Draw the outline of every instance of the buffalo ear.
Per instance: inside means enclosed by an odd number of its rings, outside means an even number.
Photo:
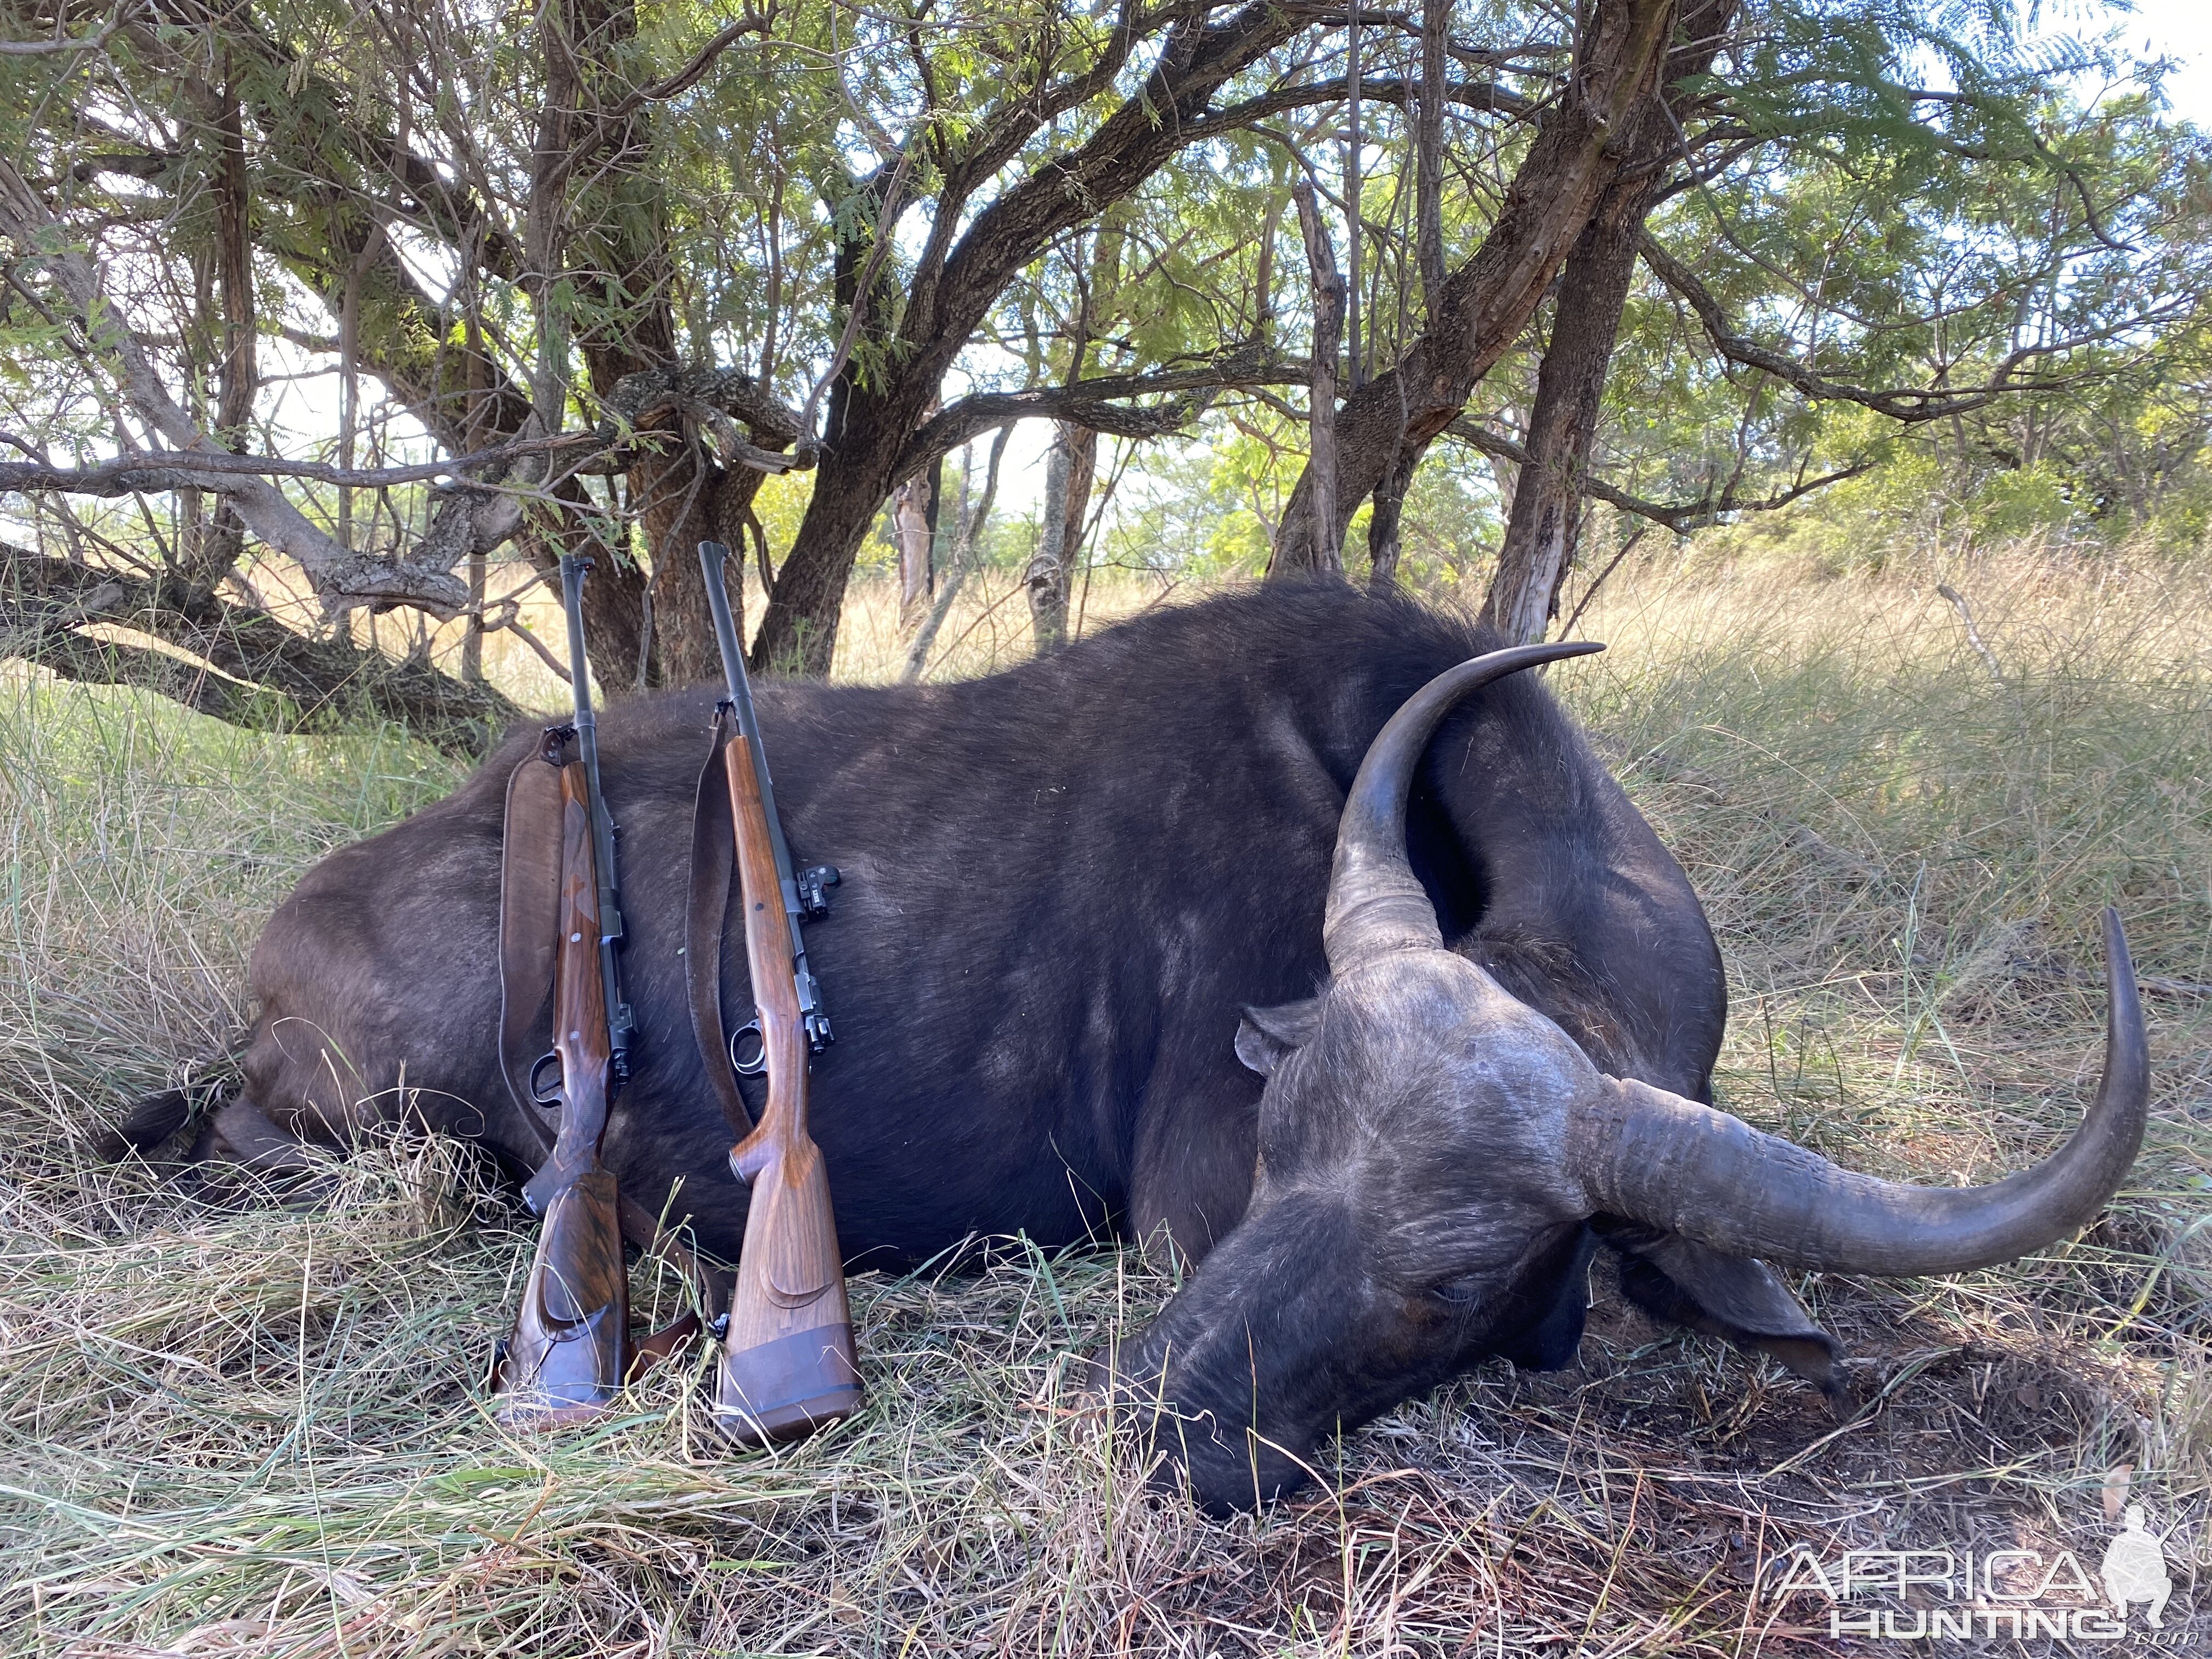
[[[1263,1077],[1270,1077],[1285,1057],[1311,1039],[1319,1024],[1320,1000],[1316,998],[1265,1008],[1244,1006],[1234,1042],[1236,1054],[1247,1067]]]
[[[1816,1324],[1781,1279],[1761,1261],[1725,1255],[1680,1237],[1618,1221],[1596,1224],[1607,1243],[1624,1254],[1621,1285],[1629,1299],[1650,1316],[1767,1354],[1836,1400],[1843,1392],[1840,1346]]]

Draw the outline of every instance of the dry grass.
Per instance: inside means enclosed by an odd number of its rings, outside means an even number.
[[[1019,570],[984,568],[965,580],[931,650],[924,678],[933,680],[980,676],[1026,658],[1033,647],[1030,617]],[[906,656],[894,580],[882,569],[863,569],[846,593],[836,656],[836,677],[848,681],[889,684],[900,678]],[[1103,568],[1079,582],[1070,617],[1071,632],[1089,633],[1158,604],[1181,602],[1204,590],[1169,579]],[[568,690],[529,647],[510,633],[495,633],[483,641],[485,673],[525,706],[552,708],[566,702]],[[315,626],[320,608],[301,580],[281,568],[257,567],[255,588],[276,612],[303,629]],[[557,592],[539,584],[519,605],[523,625],[557,652],[565,630]],[[359,613],[354,623],[357,641],[403,653],[419,645],[416,636],[402,637],[402,623]],[[429,629],[426,648],[433,661],[458,673],[465,626],[457,622]],[[747,639],[757,629],[766,603],[755,566],[747,564],[742,623]],[[495,594],[517,586],[523,579],[502,568],[489,586]],[[407,625],[419,630],[428,625],[417,613],[410,613]]]
[[[1805,1295],[1851,1349],[1857,1412],[1843,1425],[1774,1367],[1644,1323],[1602,1291],[1577,1370],[1540,1377],[1493,1365],[1331,1449],[1323,1496],[1222,1526],[1144,1492],[1098,1426],[1057,1403],[1059,1358],[1155,1307],[1170,1286],[1133,1256],[1045,1258],[1011,1243],[982,1269],[855,1284],[873,1404],[846,1429],[775,1457],[731,1458],[703,1427],[690,1377],[656,1380],[619,1423],[569,1439],[515,1438],[485,1419],[468,1377],[507,1318],[527,1233],[458,1148],[392,1140],[333,1169],[316,1204],[243,1190],[197,1191],[92,1159],[81,1133],[132,1092],[182,1076],[219,1081],[252,933],[307,862],[450,786],[451,766],[392,737],[307,740],[240,735],[118,693],[0,682],[0,1650],[42,1654],[849,1653],[1733,1654],[1833,1651],[1820,1605],[1753,1593],[1759,1573],[1792,1547],[2072,1547],[2095,1571],[2106,1471],[2126,1463],[2181,1581],[2159,1650],[2202,1652],[2212,1627],[2191,1572],[2212,1523],[2212,1376],[2202,1310],[2212,1274],[2211,1024],[2212,735],[2212,605],[2186,574],[2058,568],[2021,552],[1947,574],[1972,602],[1995,674],[1924,571],[1834,581],[1787,569],[1622,574],[1585,628],[1614,651],[1555,676],[1692,872],[1723,936],[1737,1002],[1721,1086],[1732,1109],[1863,1167],[1936,1181],[1982,1177],[2045,1151],[2077,1112],[2095,1066],[2094,906],[2119,899],[2153,994],[2159,1115],[2130,1191],[2092,1232],[2030,1261],[1950,1280],[1809,1282]],[[983,582],[945,635],[963,672],[1020,651],[1019,599]],[[860,592],[842,672],[887,678],[888,596]],[[1092,617],[1154,601],[1156,588],[1099,584]]]

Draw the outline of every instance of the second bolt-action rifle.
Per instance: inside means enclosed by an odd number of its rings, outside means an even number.
[[[525,1198],[543,1220],[515,1329],[496,1362],[493,1382],[500,1420],[514,1425],[586,1421],[610,1406],[635,1364],[616,1176],[599,1159],[611,1097],[627,1079],[632,1018],[623,995],[617,950],[623,931],[615,876],[613,827],[600,787],[596,723],[590,700],[581,615],[581,591],[591,561],[563,556],[561,565],[574,703],[573,725],[548,729],[540,758],[558,771],[560,856],[558,927],[554,960],[554,1048],[535,1071],[558,1065],[558,1133],[550,1157],[524,1188]]]
[[[799,1437],[856,1411],[861,1401],[842,1261],[822,1153],[807,1132],[811,1058],[833,1039],[817,982],[807,964],[799,919],[827,908],[819,890],[837,878],[826,866],[796,875],[781,825],[724,580],[725,546],[708,541],[698,548],[725,672],[727,696],[716,713],[716,730],[732,811],[751,991],[757,1012],[757,1055],[732,1066],[767,1073],[767,1099],[756,1127],[731,1152],[732,1169],[750,1188],[750,1202],[714,1401],[714,1419],[734,1441],[747,1445]]]

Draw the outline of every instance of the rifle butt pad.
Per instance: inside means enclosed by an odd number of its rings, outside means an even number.
[[[818,1150],[808,1140],[767,1160],[751,1181],[751,1203],[715,1392],[714,1415],[726,1436],[743,1447],[799,1438],[856,1412],[863,1399],[826,1175]]]
[[[738,1446],[750,1448],[800,1439],[855,1413],[864,1400],[849,1323],[841,1321],[784,1334],[746,1349],[726,1352],[717,1375],[713,1414],[719,1427]]]
[[[591,1421],[610,1409],[629,1374],[635,1358],[629,1334],[629,1294],[615,1176],[598,1166],[553,1198],[546,1210],[514,1334],[495,1366],[492,1380],[496,1419],[510,1427],[547,1427]]]

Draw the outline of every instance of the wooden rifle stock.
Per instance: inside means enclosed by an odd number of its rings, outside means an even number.
[[[700,549],[728,674],[736,730],[720,747],[732,819],[748,964],[768,1084],[767,1100],[755,1128],[732,1150],[731,1165],[752,1194],[714,1401],[715,1420],[733,1440],[744,1446],[797,1438],[854,1413],[862,1401],[843,1273],[823,1160],[807,1128],[811,1026],[803,1006],[787,854],[781,855],[762,757],[722,583],[720,547],[708,543]]]
[[[496,1364],[493,1382],[499,1420],[512,1425],[550,1425],[588,1420],[608,1409],[637,1358],[630,1340],[629,1297],[616,1178],[599,1160],[612,1076],[607,1000],[600,952],[599,892],[587,771],[580,759],[559,760],[566,733],[548,733],[546,760],[559,766],[562,857],[554,1001],[554,1053],[559,1059],[562,1101],[559,1132],[551,1155],[524,1189],[544,1218],[514,1334]]]
[[[564,555],[560,567],[569,638],[574,725],[548,729],[540,757],[558,780],[525,761],[510,779],[501,876],[501,1072],[532,1134],[543,1136],[535,1070],[523,1084],[510,1062],[509,1036],[526,1030],[544,999],[544,971],[551,967],[554,1048],[560,1073],[558,1132],[544,1164],[523,1189],[543,1221],[514,1334],[495,1358],[491,1381],[501,1422],[543,1425],[586,1420],[605,1412],[635,1372],[678,1350],[700,1326],[690,1312],[639,1343],[631,1340],[623,1220],[626,1209],[641,1248],[666,1243],[659,1225],[620,1197],[615,1176],[599,1160],[613,1091],[626,1081],[633,1020],[623,994],[617,947],[624,933],[616,883],[614,827],[602,795],[582,622],[582,590],[592,562]]]

